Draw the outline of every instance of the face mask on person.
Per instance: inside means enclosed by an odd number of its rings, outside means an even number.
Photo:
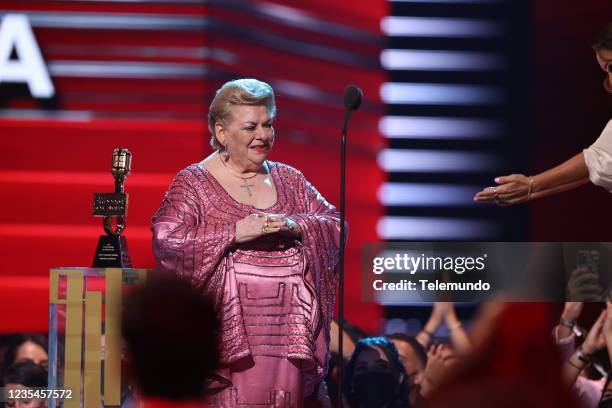
[[[361,406],[368,408],[379,408],[387,406],[395,398],[397,390],[397,380],[391,373],[369,372],[355,376],[353,382],[353,389],[357,400]]]

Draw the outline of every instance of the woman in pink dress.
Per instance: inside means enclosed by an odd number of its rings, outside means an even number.
[[[221,320],[221,360],[223,365],[213,386],[218,390],[208,401],[214,407],[300,407],[325,375],[327,367],[330,323],[332,317],[337,283],[336,269],[340,234],[339,214],[305,178],[299,170],[284,164],[267,160],[274,141],[273,121],[276,113],[273,90],[268,84],[254,79],[241,79],[225,83],[217,92],[209,110],[209,128],[212,135],[211,144],[216,151],[202,161],[189,166],[177,174],[153,220],[153,241],[154,253],[161,267],[185,277],[214,300]]]

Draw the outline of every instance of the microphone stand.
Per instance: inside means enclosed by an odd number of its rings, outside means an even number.
[[[340,175],[340,225],[339,260],[339,290],[338,299],[339,303],[338,318],[339,333],[338,336],[338,350],[339,354],[338,375],[338,397],[336,403],[337,408],[342,408],[343,363],[344,362],[343,353],[344,310],[344,264],[346,237],[345,224],[345,193],[346,171],[346,139],[349,120],[353,110],[347,107],[344,118],[341,140],[341,157],[340,164],[341,168]]]

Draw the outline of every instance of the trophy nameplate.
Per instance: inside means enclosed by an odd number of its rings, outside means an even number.
[[[101,235],[99,239],[94,260],[93,267],[100,268],[114,267],[123,268],[127,268],[131,267],[131,262],[129,258],[126,238],[121,235]]]
[[[124,183],[131,170],[131,154],[128,149],[118,148],[114,150],[111,171],[115,180],[115,193],[95,193],[94,197],[92,214],[97,217],[103,217],[103,225],[106,235],[100,236],[93,262],[93,267],[100,268],[114,267],[119,268],[131,268],[131,262],[128,252],[126,239],[121,235],[125,227],[125,219],[127,215],[128,201],[128,195],[124,190]]]
[[[93,215],[98,217],[111,216],[123,216],[127,214],[128,196],[126,193],[94,193]]]

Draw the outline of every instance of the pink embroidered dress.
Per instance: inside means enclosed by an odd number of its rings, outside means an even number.
[[[223,407],[300,407],[304,397],[310,394],[326,373],[329,343],[329,329],[333,311],[337,281],[336,266],[338,258],[339,232],[339,214],[304,177],[301,172],[285,164],[268,161],[278,197],[276,204],[264,210],[235,201],[206,168],[196,163],[179,172],[167,192],[160,208],[153,218],[153,245],[154,253],[161,267],[186,277],[214,300],[221,319],[221,359],[223,368],[218,372],[223,389],[210,398],[209,405]],[[244,244],[234,244],[235,222],[255,212],[275,213],[289,215],[300,225],[302,232],[301,241],[274,233]]]

